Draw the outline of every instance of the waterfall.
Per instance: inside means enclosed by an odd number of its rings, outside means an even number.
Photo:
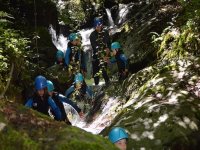
[[[106,8],[106,12],[108,17],[109,25],[110,27],[114,27],[115,24],[114,23],[113,19],[111,15],[110,9]]]
[[[91,44],[89,38],[90,34],[94,31],[93,27],[92,29],[83,29],[78,32],[81,34],[82,40],[82,45],[84,49],[84,51],[87,51],[91,49]]]
[[[53,44],[54,44],[57,49],[63,51],[65,54],[65,50],[66,52],[68,42],[67,37],[64,37],[63,34],[61,34],[58,36],[57,37],[56,32],[53,28],[51,24],[49,27],[49,32],[51,35]]]
[[[119,4],[119,12],[118,16],[119,14],[118,24],[122,24],[126,19],[126,15],[128,14],[129,10],[129,5],[123,4]]]

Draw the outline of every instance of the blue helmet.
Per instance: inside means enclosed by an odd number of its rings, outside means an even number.
[[[47,81],[45,77],[40,75],[35,78],[35,83],[34,83],[36,90],[40,90],[46,88],[47,86]]]
[[[79,39],[79,35],[75,33],[71,33],[68,38],[70,41],[75,41],[73,40]]]
[[[119,42],[113,42],[111,45],[111,50],[117,49],[121,48],[121,46]]]
[[[81,73],[77,73],[75,76],[75,83],[81,82],[82,83],[84,79],[82,74]]]
[[[56,54],[56,58],[64,58],[64,54],[63,51],[59,50],[58,50]]]
[[[115,143],[120,140],[123,139],[128,139],[128,135],[124,129],[120,127],[117,127],[113,128],[110,132],[108,136],[109,136],[109,140],[113,143]]]
[[[103,24],[103,20],[101,18],[97,17],[94,19],[94,25],[93,23],[94,27],[95,27],[99,26]]]
[[[55,89],[53,83],[49,80],[47,80],[47,86],[48,92],[51,92]]]

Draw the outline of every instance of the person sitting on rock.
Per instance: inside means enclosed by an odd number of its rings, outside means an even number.
[[[28,100],[25,105],[26,107],[33,108],[33,109],[38,111],[46,115],[49,115],[48,111],[50,107],[51,109],[55,115],[55,119],[60,121],[62,118],[61,112],[59,108],[54,101],[48,94],[47,87],[47,81],[45,77],[40,75],[35,78],[35,80],[34,85],[36,90],[32,98],[28,99]]]
[[[63,102],[64,102],[70,105],[78,112],[80,117],[82,118],[83,117],[83,113],[79,107],[73,102],[69,99],[63,95],[59,93],[54,91],[55,89],[54,84],[49,80],[47,80],[47,86],[48,92],[51,97],[59,107],[63,115],[63,118],[64,122],[67,118],[66,119],[66,114],[64,109]]]
[[[121,150],[125,150],[127,149],[127,145],[128,135],[124,129],[120,127],[116,127],[114,128],[110,131],[108,136],[110,141],[117,147]]]
[[[119,42],[113,42],[111,45],[111,51],[112,51],[111,53],[113,57],[110,60],[111,63],[115,63],[116,62],[118,67],[119,79],[119,81],[124,80],[126,77],[127,79],[128,73],[128,60],[127,58],[121,49],[121,46]]]
[[[78,73],[79,72],[83,73],[84,75],[86,72],[86,66],[85,61],[84,54],[83,50],[81,46],[81,39],[80,35],[79,35],[76,33],[71,33],[68,38],[69,40],[68,46],[66,52],[65,58],[65,62],[67,66],[69,71],[70,71],[74,74]]]

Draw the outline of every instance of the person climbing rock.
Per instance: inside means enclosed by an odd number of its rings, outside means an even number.
[[[45,77],[40,75],[35,78],[35,80],[34,84],[36,91],[34,93],[33,97],[32,97],[29,99],[27,101],[25,105],[26,107],[33,108],[33,109],[46,115],[49,115],[48,111],[50,107],[51,109],[55,115],[55,120],[62,120],[62,117],[61,112],[59,108],[54,101],[48,94],[47,87],[47,81]]]
[[[68,46],[66,52],[65,58],[65,62],[67,66],[69,71],[73,73],[71,74],[75,74],[79,72],[80,72],[84,74],[86,73],[86,66],[85,61],[84,54],[83,50],[81,46],[81,36],[76,33],[71,33],[69,36],[69,41]]]
[[[127,79],[128,73],[128,60],[124,53],[121,49],[121,46],[119,42],[113,42],[111,45],[111,55],[114,57],[111,57],[110,61],[111,63],[115,63],[116,62],[118,67],[119,81],[124,80],[126,77]]]
[[[120,127],[116,127],[114,128],[110,131],[108,136],[110,141],[117,147],[121,150],[125,150],[127,149],[127,145],[128,135],[124,129]]]
[[[63,95],[59,93],[54,91],[55,89],[53,82],[49,80],[47,80],[47,86],[48,92],[50,96],[55,102],[60,109],[62,113],[62,120],[67,121],[68,121],[66,115],[64,108],[63,103],[64,102],[70,105],[78,112],[80,117],[82,118],[83,117],[83,113],[79,107],[73,102],[69,99]]]
[[[109,50],[111,42],[109,34],[107,30],[103,29],[103,20],[97,16],[94,20],[94,26],[95,30],[90,34],[90,40],[93,51],[93,59],[92,64],[93,72],[93,76],[95,84],[96,86],[97,84],[98,86],[101,73],[107,85],[109,84],[109,78],[106,70],[107,68],[107,62],[109,58],[110,48]]]
[[[74,83],[66,90],[65,95],[67,98],[72,97],[77,102],[83,102],[85,104],[92,104],[93,100],[93,95],[94,95],[92,91],[88,86],[85,81],[83,75],[81,73],[77,73],[75,76],[74,81]]]

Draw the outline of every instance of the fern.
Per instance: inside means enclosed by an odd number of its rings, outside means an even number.
[[[5,12],[1,11],[0,12],[0,27],[6,27],[7,25],[13,23],[8,19],[14,19],[11,15]]]
[[[163,59],[167,59],[174,58],[179,59],[184,57],[188,55],[189,53],[193,55],[196,55],[200,53],[200,37],[198,24],[195,22],[199,22],[196,20],[200,20],[200,19],[194,18],[196,19],[191,19],[187,21],[186,25],[183,26],[179,29],[172,28],[171,26],[166,28],[160,36],[154,32],[152,38],[153,41],[152,42],[157,48],[157,54],[158,58]]]

